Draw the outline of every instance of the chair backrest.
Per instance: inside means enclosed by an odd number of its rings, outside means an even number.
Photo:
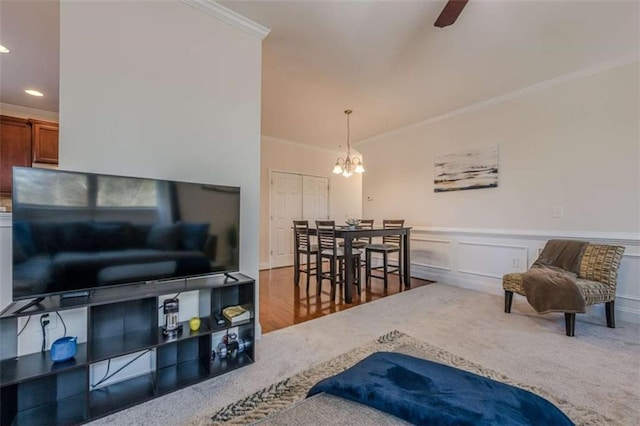
[[[321,252],[325,250],[332,250],[335,254],[336,250],[335,223],[335,221],[329,220],[323,221],[316,221],[317,236],[318,242],[318,250]]]
[[[404,227],[404,220],[401,219],[397,220],[383,220],[383,228],[388,229],[400,229]],[[383,244],[391,244],[395,245],[400,246],[401,242],[401,235],[393,235],[389,236],[383,236]]]
[[[625,248],[626,247],[598,244],[588,244],[585,249],[580,265],[579,274],[579,278],[587,280],[600,282],[606,284],[615,291],[617,280],[618,271]]]
[[[295,244],[295,249],[300,250],[308,251],[310,247],[310,238],[309,234],[308,221],[304,220],[299,221],[295,220],[293,222],[294,226]]]
[[[373,229],[374,221],[373,219],[361,219],[359,223],[359,227],[362,229]],[[369,243],[371,243],[372,239],[371,237],[361,237],[357,239],[360,241],[365,241]]]

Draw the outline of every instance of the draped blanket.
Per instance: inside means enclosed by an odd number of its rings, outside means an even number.
[[[324,392],[370,406],[415,424],[454,425],[572,425],[571,420],[554,405],[543,398],[525,390],[462,370],[434,362],[394,352],[376,352],[340,374],[318,382],[309,392],[307,397]]]
[[[523,285],[528,302],[538,313],[542,314],[550,312],[581,313],[586,312],[586,303],[576,284],[576,279],[584,251],[588,243],[580,241],[564,240],[549,240],[539,257],[529,270],[522,275]]]

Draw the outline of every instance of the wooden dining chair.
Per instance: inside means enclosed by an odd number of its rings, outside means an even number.
[[[331,290],[330,297],[331,301],[335,301],[336,291],[337,285],[345,282],[344,277],[344,247],[338,247],[337,244],[335,230],[335,221],[316,221],[317,236],[318,242],[318,259],[317,263],[318,271],[317,296],[321,294],[322,281],[329,280],[331,284]],[[352,249],[352,254],[354,261],[355,278],[353,283],[357,285],[357,289],[359,296],[361,293],[361,274],[359,266],[362,252],[357,249]],[[323,272],[323,262],[326,258],[329,262],[329,272]]]
[[[318,248],[317,244],[312,244],[309,233],[308,221],[303,220],[301,221],[293,221],[294,227],[294,282],[296,287],[298,287],[301,273],[306,273],[306,284],[307,294],[309,290],[310,279],[312,272],[315,272],[317,282],[318,278],[318,269],[317,260]],[[306,257],[304,265],[301,265],[300,260],[301,254]],[[312,258],[316,261],[315,266],[311,263]]]
[[[402,274],[402,237],[399,233],[398,235],[383,236],[382,243],[376,243],[368,244],[365,248],[365,259],[366,285],[369,289],[371,277],[384,279],[384,288],[386,291],[388,284],[388,273],[397,272],[401,288],[403,283]],[[400,229],[404,227],[404,220],[383,220],[383,228],[388,229]],[[383,258],[383,262],[381,266],[372,266],[372,253],[381,253]],[[389,255],[393,253],[398,253],[398,264],[389,264]],[[376,270],[382,270],[384,275],[376,275],[372,273]]]

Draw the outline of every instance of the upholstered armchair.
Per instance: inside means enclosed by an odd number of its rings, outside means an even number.
[[[625,247],[587,243],[578,262],[579,268],[575,277],[575,286],[584,299],[585,305],[591,305],[601,303],[605,304],[607,327],[615,328],[614,308],[618,271]],[[525,273],[510,273],[503,276],[503,286],[505,293],[504,311],[510,313],[514,292],[528,298],[524,283]],[[575,318],[576,312],[565,312],[565,324],[567,336],[575,336]]]

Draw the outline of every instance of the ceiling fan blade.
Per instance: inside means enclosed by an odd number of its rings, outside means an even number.
[[[469,0],[449,0],[445,6],[434,24],[434,26],[442,28],[450,25],[454,23],[466,5]]]

